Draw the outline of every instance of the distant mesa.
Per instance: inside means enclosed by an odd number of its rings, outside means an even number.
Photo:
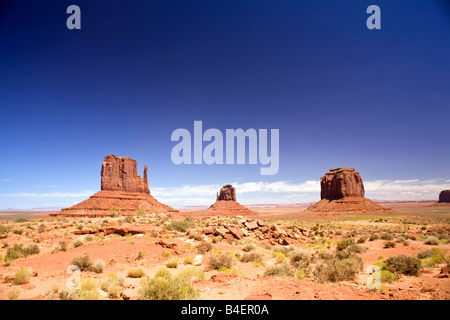
[[[236,192],[234,187],[231,186],[233,185],[226,185],[221,188],[220,193],[217,193],[216,201],[236,201]]]
[[[137,174],[137,161],[127,157],[118,157],[114,155],[107,155],[103,162],[101,172],[101,190],[86,200],[79,203],[69,208],[62,209],[60,212],[50,214],[50,216],[78,216],[95,217],[110,216],[119,212],[126,215],[135,214],[137,210],[142,208],[148,213],[157,213],[161,212],[168,213],[177,213],[178,211],[166,205],[159,202],[150,195],[147,174],[148,169],[146,164],[144,168],[144,179]]]
[[[231,185],[224,185],[217,194],[215,203],[211,205],[208,209],[200,211],[195,212],[196,215],[213,216],[255,216],[259,214],[254,211],[247,208],[236,201],[236,192],[235,188]]]
[[[439,197],[439,203],[450,203],[450,190],[444,190],[440,192]]]
[[[358,172],[351,168],[344,167],[340,168],[331,169],[320,179],[321,189],[321,200],[305,210],[315,212],[350,212],[359,213],[382,212],[386,212],[392,210],[383,207],[370,200],[365,197],[365,192],[362,179]]]

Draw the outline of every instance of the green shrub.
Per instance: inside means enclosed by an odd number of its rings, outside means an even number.
[[[182,279],[178,278],[156,277],[156,278],[144,280],[139,291],[139,296],[140,300],[191,300],[198,299],[200,295],[199,290],[189,283]]]
[[[373,234],[369,237],[369,241],[373,241],[378,239],[379,238],[377,234]]]
[[[134,278],[140,278],[145,276],[146,274],[145,269],[141,267],[137,267],[135,268],[131,268],[127,270],[127,277]]]
[[[293,249],[294,248],[278,245],[273,248],[274,253],[275,252],[280,252],[284,254],[286,256],[290,255],[289,254]]]
[[[395,281],[396,280],[396,276],[391,272],[387,270],[381,270],[380,274],[381,280],[381,282],[387,283],[391,283]]]
[[[354,244],[354,239],[345,238],[345,239],[340,240],[337,244],[336,250],[341,251]]]
[[[174,220],[167,224],[165,228],[168,230],[183,232],[186,232],[189,228],[193,226],[195,222],[195,219],[189,216],[188,216],[183,220]]]
[[[7,294],[9,300],[17,300],[20,295],[21,291],[19,290],[21,289],[15,288],[11,291],[7,293],[9,294]]]
[[[37,254],[41,251],[40,250],[39,247],[35,244],[31,244],[24,248],[22,244],[14,244],[14,246],[9,248],[8,247],[7,253],[5,257],[5,261],[11,261],[22,257],[26,257],[30,255]]]
[[[88,254],[84,254],[83,256],[78,257],[74,257],[72,261],[72,265],[75,265],[79,267],[80,269],[80,271],[88,271],[92,270],[93,265]]]
[[[21,268],[17,270],[14,277],[13,282],[14,285],[20,285],[28,283],[31,276],[31,271],[29,268],[21,267]]]
[[[178,266],[178,261],[177,259],[173,259],[169,261],[168,261],[166,265],[167,268],[177,268]]]
[[[364,236],[360,237],[357,241],[357,243],[365,243],[367,241],[368,237],[367,236]]]
[[[119,276],[114,273],[109,273],[106,278],[102,281],[101,286],[100,286],[102,290],[108,293],[110,298],[118,298],[119,294],[119,293],[122,289],[124,282],[124,278]]]
[[[165,278],[172,278],[172,275],[170,271],[166,268],[161,268],[155,273],[154,278],[162,277]]]
[[[186,264],[192,265],[194,262],[194,258],[190,256],[186,256],[184,259],[184,264],[185,264],[188,265]]]
[[[384,269],[396,274],[402,274],[407,275],[418,276],[422,268],[421,261],[417,258],[404,255],[400,255],[396,257],[390,257],[386,260]]]
[[[193,279],[200,280],[204,280],[205,278],[205,273],[202,271],[196,268],[190,268],[180,272],[177,276],[177,277],[186,281],[192,281]]]
[[[80,284],[80,288],[78,291],[79,298],[82,300],[97,300],[99,299],[99,295],[96,284],[95,279],[89,278],[87,278],[82,280]]]

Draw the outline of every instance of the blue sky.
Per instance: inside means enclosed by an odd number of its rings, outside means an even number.
[[[319,199],[319,179],[328,169],[341,166],[354,167],[361,174],[366,186],[367,196],[374,199],[437,199],[440,189],[450,189],[450,148],[447,142],[450,132],[450,5],[445,0],[335,1],[330,0],[280,1],[134,1],[34,1],[2,1],[0,10],[0,208],[25,208],[73,205],[100,189],[100,169],[104,156],[111,154],[137,159],[139,172],[148,164],[150,189],[155,197],[172,206],[211,204],[219,187],[230,182],[237,186],[238,201],[245,204],[311,202]],[[173,165],[170,155],[175,143],[170,141],[171,132],[179,127],[193,131],[194,120],[202,120],[204,129],[280,129],[280,170],[275,176],[260,176],[260,165]],[[66,7],[75,3],[81,8],[82,30],[67,30]],[[368,30],[366,8],[373,3],[381,7],[381,30]]]

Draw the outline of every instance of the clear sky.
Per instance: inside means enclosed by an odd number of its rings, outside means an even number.
[[[160,200],[172,206],[211,204],[219,187],[232,182],[237,188],[238,201],[244,204],[309,202],[319,200],[319,178],[331,168],[343,166],[354,167],[362,175],[368,197],[374,199],[437,199],[440,190],[450,189],[450,4],[444,0],[303,0],[245,0],[189,1],[115,0],[29,1],[0,1],[0,208],[64,207],[77,203],[100,189],[100,168],[105,155],[127,156],[137,160],[139,173],[148,164],[151,193]],[[171,160],[171,151],[175,144],[170,139],[173,130],[184,127],[192,132],[194,120],[202,120],[204,129],[280,129],[280,167],[277,175],[261,176],[260,165],[174,165]],[[381,7],[381,31],[366,28],[367,7],[372,4]],[[66,8],[74,3],[81,8],[81,30],[68,30]]]

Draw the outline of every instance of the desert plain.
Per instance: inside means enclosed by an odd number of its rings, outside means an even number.
[[[36,299],[40,300],[91,299],[239,299],[327,299],[446,300],[450,298],[449,260],[450,206],[437,206],[431,202],[382,203],[393,211],[375,214],[334,213],[322,214],[305,211],[308,205],[252,206],[255,216],[206,216],[204,210],[191,211],[186,207],[176,214],[163,212],[149,213],[142,209],[133,214],[123,214],[119,211],[108,217],[51,217],[48,213],[0,212],[0,299]],[[379,288],[368,288],[368,267],[374,264],[381,268]],[[155,294],[154,286],[181,291]],[[274,236],[277,230],[290,235],[285,242]],[[67,270],[70,265],[79,265],[81,270],[78,274]],[[238,229],[243,233],[234,236],[227,231],[227,227]],[[70,288],[69,277],[76,287]],[[170,287],[169,281],[176,282],[175,287]]]

